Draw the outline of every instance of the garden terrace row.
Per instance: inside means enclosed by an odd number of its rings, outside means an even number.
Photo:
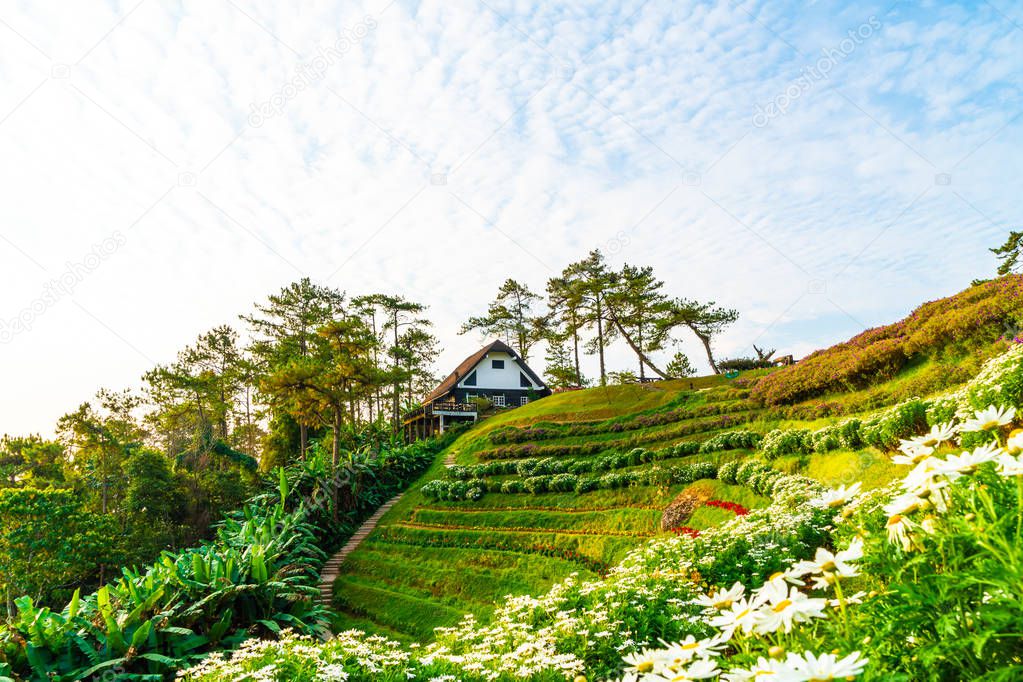
[[[335,583],[335,608],[339,613],[334,625],[336,632],[354,627],[393,638],[424,641],[432,636],[434,627],[450,624],[450,613],[453,608],[460,615],[470,613],[486,619],[495,604],[508,594],[521,594],[547,589],[557,580],[574,571],[591,572],[573,561],[535,554],[494,550],[402,545],[399,552],[393,543],[378,542],[371,536],[345,562],[343,579]],[[380,594],[365,590],[349,590],[352,582],[402,593],[407,597],[397,602],[381,601]],[[404,607],[415,604],[417,610],[411,611]],[[408,599],[408,595],[416,595],[415,603]]]
[[[474,454],[481,460],[510,459],[522,459],[532,457],[597,455],[610,450],[624,450],[634,448],[646,443],[651,443],[729,428],[747,423],[759,416],[755,411],[733,415],[725,415],[709,420],[682,423],[672,428],[623,439],[586,443],[582,444],[548,445],[521,444],[481,450]]]
[[[447,468],[447,477],[457,480],[467,480],[498,476],[516,475],[526,477],[537,475],[566,473],[577,474],[611,471],[669,459],[736,449],[758,449],[763,436],[751,431],[741,430],[720,433],[704,441],[687,441],[656,450],[634,448],[626,452],[609,454],[597,457],[573,458],[537,457],[518,460],[493,460],[473,465],[452,465]]]
[[[624,418],[617,418],[599,421],[566,423],[542,422],[525,427],[506,426],[491,432],[487,436],[494,445],[514,444],[564,438],[633,431],[699,418],[749,411],[755,406],[744,402],[718,402],[704,405],[673,407],[652,412],[641,413]],[[683,397],[692,398],[688,394]]]
[[[653,467],[639,471],[611,472],[598,476],[582,476],[568,473],[531,476],[523,479],[498,480],[490,479],[475,479],[467,481],[435,479],[423,486],[421,493],[429,499],[449,501],[480,500],[486,492],[505,494],[539,494],[549,492],[573,492],[580,494],[597,490],[639,486],[665,486],[682,483],[688,483],[705,478],[715,478],[717,466],[708,462],[671,467]]]

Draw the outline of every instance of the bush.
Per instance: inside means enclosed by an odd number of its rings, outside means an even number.
[[[557,474],[550,480],[549,489],[553,492],[567,492],[574,491],[578,480],[578,476],[571,474]]]
[[[808,454],[811,450],[811,432],[805,429],[776,429],[765,435],[762,441],[761,448],[765,456],[769,459],[775,459],[781,456],[793,454]]]
[[[514,479],[510,480],[504,481],[501,484],[501,493],[506,494],[514,494],[524,492],[525,488],[523,483],[521,480]]]
[[[699,453],[705,453],[738,449],[754,449],[758,448],[763,438],[760,434],[746,430],[728,432],[720,433],[701,443],[698,449]]]
[[[740,462],[733,461],[721,465],[718,469],[718,478],[723,482],[730,484],[736,484],[736,473],[740,465]]]
[[[764,360],[746,357],[721,360],[716,363],[719,369],[723,371],[745,371],[770,368],[774,366],[772,361],[765,359]]]

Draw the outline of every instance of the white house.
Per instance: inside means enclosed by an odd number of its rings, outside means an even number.
[[[475,419],[477,415],[473,399],[486,398],[499,407],[517,407],[534,399],[550,395],[551,391],[511,347],[497,339],[467,358],[432,391],[425,397],[423,407],[405,416],[406,431],[411,438],[432,434],[436,431],[443,432],[445,424],[456,420]]]

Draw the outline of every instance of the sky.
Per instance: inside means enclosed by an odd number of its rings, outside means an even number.
[[[955,293],[997,266],[989,251],[1023,223],[1023,5],[1005,0],[962,2],[601,0],[549,4],[523,0],[355,0],[351,2],[218,0],[45,3],[0,1],[0,434],[52,433],[56,419],[103,388],[138,387],[141,375],[217,324],[234,324],[269,294],[304,275],[350,293],[391,292],[424,302],[443,350],[436,372],[445,374],[483,340],[457,331],[465,318],[483,311],[504,279],[511,276],[538,290],[567,264],[599,247],[611,264],[652,265],[670,293],[735,307],[742,317],[715,345],[718,356],[750,355],[754,343],[799,356],[900,318],[922,302]],[[612,368],[634,369],[635,359],[621,343],[608,354]],[[707,370],[698,341],[679,334],[680,348]]]

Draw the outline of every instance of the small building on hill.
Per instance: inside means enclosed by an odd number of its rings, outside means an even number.
[[[442,432],[452,423],[477,420],[478,415],[476,399],[485,398],[496,407],[503,408],[518,407],[538,398],[550,395],[551,391],[512,348],[500,340],[496,340],[469,356],[434,389],[424,398],[423,406],[405,415],[403,421],[407,440],[413,440]]]

